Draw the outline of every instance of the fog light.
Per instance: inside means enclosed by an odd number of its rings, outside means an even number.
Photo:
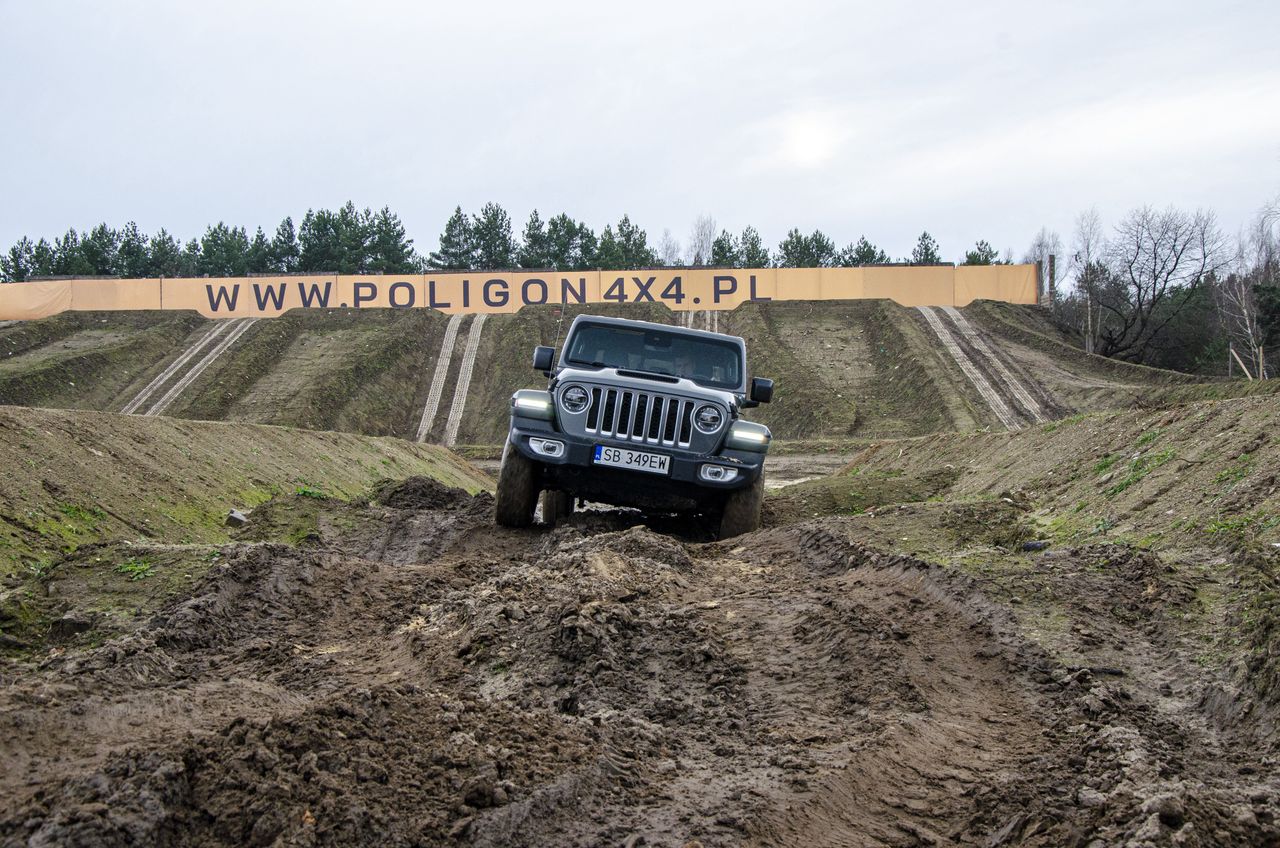
[[[738,469],[717,465],[708,465],[701,466],[699,475],[702,480],[710,482],[730,482],[737,478],[739,473]]]
[[[557,458],[563,455],[565,450],[565,446],[563,442],[556,440],[540,438],[530,438],[529,443],[531,449],[536,453],[540,455],[552,458]]]

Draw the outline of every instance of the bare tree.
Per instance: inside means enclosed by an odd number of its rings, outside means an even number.
[[[1228,257],[1214,214],[1200,210],[1191,215],[1172,208],[1160,212],[1144,206],[1129,213],[1117,227],[1105,253],[1105,269],[1087,267],[1080,277],[1089,295],[1098,302],[1102,319],[1097,331],[1102,355],[1141,361],[1169,323],[1175,319],[1200,284],[1223,267]]]
[[[683,264],[683,256],[679,242],[675,239],[669,229],[664,229],[658,245],[658,253],[661,263],[666,266],[678,266]]]
[[[1259,286],[1275,285],[1280,272],[1280,240],[1274,230],[1280,221],[1280,204],[1263,207],[1246,233],[1242,233],[1237,239],[1233,268],[1223,277],[1215,280],[1212,290],[1222,326],[1231,346],[1231,355],[1250,377],[1266,378],[1268,371],[1264,347],[1265,335],[1256,291]]]
[[[1076,217],[1070,265],[1070,271],[1077,271],[1091,262],[1102,260],[1106,248],[1105,237],[1102,222],[1096,207],[1092,207]]]
[[[710,216],[701,214],[694,222],[689,238],[689,248],[690,264],[695,265],[704,265],[710,262],[712,254],[712,248],[717,232],[715,219]]]
[[[1058,234],[1042,227],[1033,239],[1032,243],[1024,257],[1023,261],[1029,263],[1040,263],[1041,270],[1046,276],[1046,292],[1057,292],[1059,282],[1064,275],[1062,266],[1058,263],[1063,254],[1062,241]],[[1052,256],[1059,258],[1051,265],[1048,258]],[[1052,278],[1047,277],[1052,272]]]
[[[1085,352],[1093,353],[1097,343],[1097,328],[1100,324],[1100,317],[1094,314],[1099,308],[1092,296],[1091,286],[1081,284],[1081,279],[1087,274],[1095,277],[1099,268],[1094,263],[1100,263],[1106,250],[1104,229],[1096,206],[1076,216],[1072,250],[1064,274],[1075,279],[1077,292],[1082,298],[1082,321],[1077,323],[1085,342]]]

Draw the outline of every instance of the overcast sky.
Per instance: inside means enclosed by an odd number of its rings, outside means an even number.
[[[753,224],[773,246],[793,227],[822,229],[842,245],[864,234],[898,258],[908,254],[922,228],[932,232],[951,261],[979,238],[1021,256],[1042,224],[1069,236],[1076,214],[1095,205],[1108,225],[1136,205],[1210,207],[1232,233],[1280,193],[1280,2],[869,3],[673,3],[299,2],[0,2],[0,79],[5,124],[0,132],[0,244],[126,220],[188,238],[217,221],[267,228],[310,207],[391,206],[423,252],[430,251],[455,204],[473,212],[490,199],[507,207],[519,231],[531,209],[583,218],[597,230],[627,212],[656,242],[665,227],[685,243],[694,217],[707,213],[733,232]]]

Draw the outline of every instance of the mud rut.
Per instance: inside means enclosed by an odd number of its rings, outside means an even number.
[[[1088,670],[1063,668],[1018,634],[1014,621],[965,578],[848,540],[836,519],[765,530],[737,542],[699,544],[633,526],[623,514],[579,515],[571,526],[531,532],[494,530],[487,495],[473,499],[420,480],[388,493],[382,505],[338,507],[321,522],[320,539],[305,547],[236,544],[193,592],[135,633],[10,682],[0,698],[2,844],[112,844],[843,845],[1162,843],[1181,832],[1184,844],[1275,844],[1276,832],[1261,799],[1274,802],[1274,788],[1227,785],[1229,745],[1180,728]]]

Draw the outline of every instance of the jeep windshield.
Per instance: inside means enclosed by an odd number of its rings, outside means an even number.
[[[598,367],[607,367],[688,379],[703,385],[733,391],[742,386],[741,350],[736,344],[685,334],[598,324],[583,324],[568,343],[566,363]]]

